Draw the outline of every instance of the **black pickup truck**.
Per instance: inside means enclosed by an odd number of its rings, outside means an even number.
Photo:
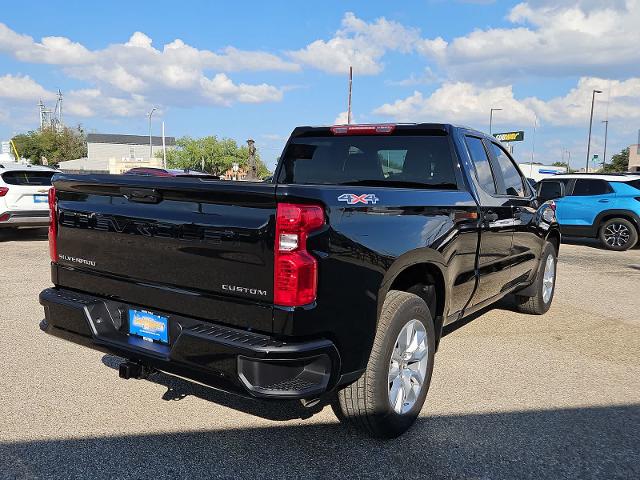
[[[396,437],[411,426],[424,404],[443,328],[512,293],[521,312],[544,314],[552,302],[560,237],[553,202],[537,198],[506,150],[493,139],[475,130],[444,124],[387,124],[295,128],[270,183],[222,181],[204,178],[162,178],[120,175],[55,175],[49,199],[51,211],[50,242],[52,287],[39,294],[46,315],[40,326],[46,333],[125,358],[119,369],[122,378],[143,378],[155,369],[223,390],[265,399],[300,399],[306,406],[331,404],[337,416],[378,437]]]

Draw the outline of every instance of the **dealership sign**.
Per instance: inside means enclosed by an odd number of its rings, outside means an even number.
[[[516,131],[514,132],[496,133],[492,135],[498,140],[502,142],[515,142],[524,140],[524,131]]]

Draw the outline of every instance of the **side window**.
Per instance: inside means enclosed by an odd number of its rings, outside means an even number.
[[[521,174],[502,147],[492,142],[491,144],[491,148],[500,168],[506,191],[500,193],[505,193],[511,196],[517,196],[524,197],[526,191]]]
[[[467,136],[466,141],[472,160],[475,166],[476,173],[476,177],[482,189],[491,194],[497,194],[496,186],[491,168],[491,165],[482,141],[480,138]]]
[[[584,196],[601,195],[609,193],[613,191],[611,187],[606,180],[592,179],[578,179],[573,189],[572,196]]]

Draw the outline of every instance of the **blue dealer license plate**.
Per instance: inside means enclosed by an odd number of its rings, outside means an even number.
[[[164,343],[168,343],[168,318],[163,316],[157,315],[147,311],[129,309],[129,334],[139,336],[146,340],[152,341],[156,340]]]
[[[48,203],[48,196],[46,195],[33,195],[33,199],[34,203]]]

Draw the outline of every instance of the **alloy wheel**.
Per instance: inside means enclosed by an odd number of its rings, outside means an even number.
[[[630,238],[630,232],[627,226],[623,224],[616,223],[612,223],[606,227],[604,234],[604,238],[606,243],[610,246],[615,247],[621,247],[627,244]]]
[[[542,294],[543,300],[545,304],[549,302],[553,293],[555,277],[555,260],[553,255],[549,255],[546,260],[544,272],[543,277],[543,283]]]
[[[416,318],[404,325],[399,334],[394,345],[389,365],[388,376],[388,394],[390,405],[397,414],[404,414],[412,409],[420,395],[424,384],[428,360],[428,352],[427,333],[423,324]]]

